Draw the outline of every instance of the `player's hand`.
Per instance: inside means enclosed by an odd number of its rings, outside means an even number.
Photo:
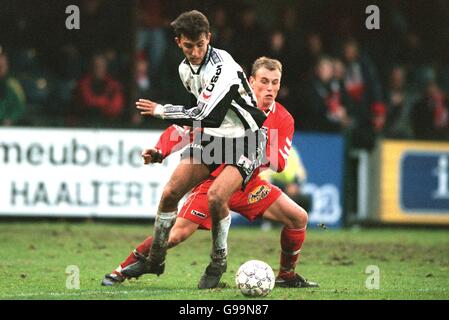
[[[158,150],[153,148],[151,149],[144,149],[144,150],[141,154],[141,155],[144,160],[144,164],[157,163],[161,163],[163,159],[162,158],[162,153]]]
[[[139,113],[142,115],[146,115],[153,116],[155,115],[155,111],[156,107],[158,104],[155,102],[149,100],[143,99],[138,99],[140,100],[136,102],[136,108],[142,111]]]

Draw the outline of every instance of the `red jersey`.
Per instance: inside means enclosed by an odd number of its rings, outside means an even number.
[[[191,139],[191,132],[190,127],[183,127],[176,125],[172,125],[166,129],[161,135],[155,147],[159,151],[161,152],[164,160],[168,155],[174,152],[178,151],[190,143]]]
[[[270,162],[266,166],[278,172],[283,171],[286,166],[289,155],[291,150],[294,131],[294,120],[290,113],[279,102],[275,102],[269,110],[264,125],[268,130],[267,152],[267,158]]]

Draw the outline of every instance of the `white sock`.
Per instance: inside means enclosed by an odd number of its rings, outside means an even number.
[[[219,221],[219,222],[215,228],[213,226],[212,233],[213,246],[212,251],[212,259],[217,258],[222,259],[227,257],[227,241],[229,230],[231,223],[231,214],[228,214],[228,216]]]
[[[158,210],[156,219],[154,227],[154,236],[153,245],[155,244],[159,247],[165,247],[168,240],[169,235],[170,231],[176,220],[177,214],[177,210],[169,212],[162,212]]]

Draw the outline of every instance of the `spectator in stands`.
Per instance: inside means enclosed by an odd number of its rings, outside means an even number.
[[[348,112],[350,102],[344,89],[334,78],[333,64],[331,58],[327,56],[322,56],[317,61],[314,74],[305,82],[304,86],[300,88],[298,97],[294,103],[295,109],[290,111],[296,120],[297,129],[302,130],[329,132],[342,132],[351,125],[351,119]]]
[[[9,68],[8,57],[0,45],[0,125],[5,126],[9,126],[19,124],[25,113],[25,97],[24,92],[19,82],[14,78],[9,76]]]
[[[285,36],[287,50],[294,56],[299,57],[302,53],[304,49],[305,37],[301,23],[300,19],[299,10],[300,5],[296,4],[281,6],[277,24],[284,34]]]
[[[80,3],[81,28],[72,34],[76,46],[84,57],[90,57],[97,52],[104,51],[115,52],[114,54],[120,51],[124,43],[122,33],[120,29],[124,27],[120,25],[119,21],[127,19],[122,17],[125,13],[121,4],[111,5],[109,1],[101,0],[82,0]]]
[[[400,47],[402,51],[400,58],[409,68],[417,68],[428,63],[428,58],[427,49],[424,44],[422,37],[418,33],[414,31],[409,31],[405,36],[404,45]]]
[[[304,80],[311,75],[309,74],[314,72],[313,69],[317,62],[320,57],[324,55],[324,47],[321,35],[316,32],[311,32],[306,35],[306,39],[304,52],[299,61],[299,67],[300,79]]]
[[[381,84],[378,78],[377,69],[366,55],[362,55],[360,51],[358,42],[353,39],[348,39],[343,44],[343,58],[345,62],[346,69],[345,78],[345,87],[354,104],[354,115],[357,126],[354,133],[354,147],[361,148],[369,150],[373,148],[375,140],[375,133],[381,132],[384,127],[386,119],[386,107],[383,100]]]
[[[284,66],[285,70],[290,70],[294,67],[295,63],[295,58],[291,53],[286,46],[286,38],[284,33],[280,30],[274,30],[271,34],[269,39],[268,48],[268,56],[275,59],[281,61]],[[292,73],[287,73],[288,75],[283,78],[283,84],[280,90],[279,89],[278,99],[280,102],[284,102],[288,99],[290,88],[293,82],[294,82],[291,76],[288,76]]]
[[[410,115],[414,98],[410,90],[407,89],[406,84],[406,71],[404,67],[400,66],[394,66],[390,73],[386,94],[387,109],[388,109],[384,135],[389,138],[411,138],[412,136],[410,120]]]
[[[342,60],[336,57],[333,57],[332,61],[333,65],[334,79],[335,80],[342,83],[344,87],[344,83],[346,72],[346,68]]]
[[[136,96],[133,100],[137,101],[137,100],[142,98],[155,99],[159,99],[159,94],[149,76],[150,62],[147,58],[144,53],[140,53],[137,57],[136,62],[134,75],[135,77],[135,92]],[[157,120],[150,117],[143,117],[139,114],[138,110],[132,110],[131,120],[134,126],[148,127],[152,126]]]
[[[154,92],[151,80],[148,75],[149,73],[150,62],[148,60],[143,54],[139,54],[136,60],[135,79],[139,97],[144,98],[154,97]]]
[[[435,140],[449,140],[449,102],[446,94],[444,93],[436,82],[432,81],[431,80],[425,89],[423,97],[414,106],[412,114],[412,120],[415,137],[416,139]]]
[[[291,90],[301,81],[303,80],[303,69],[306,69],[304,60],[305,44],[305,36],[304,29],[301,24],[301,15],[300,17],[301,4],[295,3],[293,4],[287,4],[280,7],[275,24],[276,28],[271,38],[271,46],[272,48],[274,43],[280,36],[276,33],[282,33],[283,42],[281,47],[280,54],[277,59],[281,61],[285,67],[286,72],[283,73],[282,87],[278,97],[280,101],[285,100],[285,105],[290,105]],[[267,54],[270,56],[275,56],[277,52],[272,49],[271,50],[275,52]]]
[[[228,14],[226,10],[223,6],[219,5],[214,9],[212,22],[215,22],[211,26],[212,34],[211,45],[230,52],[234,52],[234,46],[233,42],[234,32],[229,22],[228,18]]]
[[[250,74],[252,62],[262,54],[260,53],[265,51],[266,40],[265,36],[267,33],[263,26],[258,23],[255,9],[249,5],[245,5],[240,14],[240,20],[236,29],[234,40],[235,53],[234,53],[246,74]]]
[[[343,106],[348,116],[346,123],[345,128],[351,128],[354,126],[353,111],[354,108],[353,103],[346,89],[344,81],[346,74],[346,69],[345,65],[341,59],[337,57],[334,57],[331,59],[333,68],[333,78],[331,82],[331,88],[333,95],[333,102]]]
[[[74,104],[75,115],[79,119],[83,119],[87,121],[101,122],[104,120],[120,120],[123,111],[124,101],[124,97],[122,85],[108,74],[108,67],[106,57],[102,54],[95,54],[91,61],[91,70],[80,80],[79,80],[75,89]]]
[[[286,41],[285,34],[280,30],[273,30],[270,35],[270,37],[268,43],[268,48],[269,48],[268,52],[270,57],[283,61],[283,63],[291,58],[288,53],[286,47]]]
[[[138,24],[137,41],[137,50],[140,51],[145,50],[149,59],[153,64],[151,71],[150,78],[154,78],[158,73],[160,69],[159,67],[163,64],[164,56],[167,49],[167,33],[165,29],[169,22],[165,15],[165,8],[162,0],[139,0],[137,3],[137,20]]]

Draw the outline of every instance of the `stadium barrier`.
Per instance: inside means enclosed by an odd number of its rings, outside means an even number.
[[[168,157],[164,163],[144,167],[140,155],[142,149],[155,145],[161,131],[114,130],[30,128],[0,128],[0,215],[7,216],[83,217],[96,218],[151,218],[155,216],[163,187],[179,161],[179,157],[175,155]],[[308,181],[303,190],[312,195],[312,208],[309,213],[309,225],[325,224],[330,227],[340,227],[342,223],[343,175],[344,159],[344,139],[336,135],[314,134],[303,133],[294,137],[293,143],[300,152],[308,174]]]
[[[312,227],[323,224],[331,228],[338,228],[343,226],[344,190],[345,147],[345,141],[343,136],[335,134],[309,133],[298,133],[294,135],[293,143],[300,152],[304,165],[307,171],[307,181],[304,187],[304,193],[312,195],[312,207],[309,213],[309,226]]]
[[[378,199],[371,198],[372,204],[379,204],[377,209],[372,205],[374,215],[379,221],[388,223],[423,224],[440,224],[449,225],[449,143],[384,140],[379,145],[377,156],[380,161],[372,162],[374,171],[379,171],[378,190]]]
[[[169,173],[176,167],[178,160],[177,156],[170,157],[162,164],[144,167],[140,155],[143,148],[155,145],[160,133],[154,131],[114,130],[62,129],[0,128],[0,215],[67,217],[100,217],[147,218],[155,215],[162,188],[169,178]]]

